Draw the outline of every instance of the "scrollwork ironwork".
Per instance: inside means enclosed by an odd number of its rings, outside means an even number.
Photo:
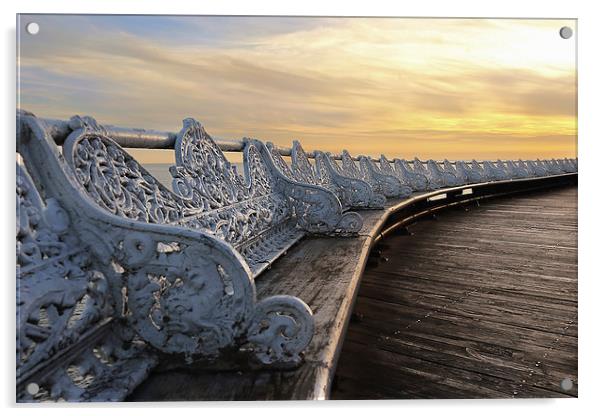
[[[301,182],[317,185],[321,185],[321,184],[314,168],[308,158],[299,141],[294,140],[291,152],[291,166],[295,179]]]
[[[514,179],[518,179],[527,178],[529,175],[528,171],[517,164],[513,161],[509,160],[505,162],[498,160],[497,165],[499,168],[503,167],[507,173],[510,178]]]
[[[438,164],[433,160],[431,159],[427,161],[427,169],[429,180],[432,183],[436,184],[437,187],[448,187],[456,185],[457,179],[455,175],[448,172],[442,171]]]
[[[307,155],[298,141],[294,141],[291,153],[291,175],[286,175],[291,179],[304,183],[321,186],[335,194],[339,199],[343,209],[346,210],[355,208],[366,209],[383,208],[385,200],[383,196],[374,195],[369,184],[362,180],[344,176],[338,169],[337,171],[338,166],[333,166],[329,156],[322,152],[317,152],[314,154],[315,166],[312,166]],[[267,145],[278,167],[285,163],[280,155],[269,142]]]
[[[402,185],[397,177],[381,173],[370,159],[364,156],[359,156],[359,168],[355,163],[348,151],[344,150],[341,155],[342,161],[342,170],[344,174],[353,178],[364,180],[372,187],[374,193],[383,195],[388,198],[397,197],[406,197],[410,195],[412,191],[409,187]]]
[[[190,360],[217,356],[224,349],[239,346],[247,337],[259,304],[255,298],[255,289],[252,274],[246,263],[231,245],[206,232],[172,225],[148,223],[112,214],[89,198],[81,182],[75,179],[42,125],[35,117],[23,117],[21,130],[26,137],[21,146],[26,163],[34,168],[36,182],[42,184],[48,196],[60,199],[80,241],[86,241],[86,251],[95,256],[107,278],[112,293],[124,294],[124,307],[123,318],[142,340],[161,352],[184,355]],[[281,312],[288,315],[294,309],[296,322],[310,327],[299,328],[305,335],[289,345],[282,355],[272,353],[270,363],[290,362],[290,357],[299,355],[311,339],[313,320],[307,307],[299,309],[303,301],[290,297],[290,308]],[[272,346],[263,346],[260,339],[254,339],[259,351],[267,352]],[[73,133],[78,138],[89,130],[82,129]],[[277,305],[288,305],[286,301]]]
[[[271,228],[277,228],[288,221],[292,214],[290,203],[283,197],[273,192],[274,182],[256,151],[251,149],[245,153],[247,180],[238,174],[200,124],[188,118],[176,142],[176,155],[177,165],[171,167],[175,194],[163,186],[123,149],[108,137],[103,135],[103,129],[97,127],[97,123],[89,122],[66,140],[64,154],[87,195],[103,208],[116,215],[150,223],[179,225],[208,232],[226,241],[237,248],[242,247],[250,239],[260,235],[267,237]],[[255,256],[248,259],[251,269],[257,271],[262,269],[262,264],[269,259]],[[301,237],[295,236],[295,242]]]
[[[413,170],[405,160],[395,159],[394,162],[394,171],[396,175],[404,184],[409,186],[415,191],[424,191],[428,189],[428,180],[426,176],[422,173],[414,172]]]
[[[449,185],[447,186],[459,185],[463,185],[467,183],[467,178],[459,171],[456,168],[448,159],[444,159],[443,164],[443,174],[448,175],[447,177],[450,183],[453,182],[453,185]]]
[[[464,178],[465,183],[477,183],[482,181],[482,177],[481,173],[477,170],[471,168],[463,161],[455,161],[456,172]]]
[[[95,401],[122,400],[146,375],[155,364],[154,357],[133,345],[130,339],[127,351],[120,347],[120,341],[114,337],[100,341],[83,350],[78,346],[108,325],[117,326],[109,320],[116,314],[117,304],[111,297],[108,279],[77,237],[68,213],[57,199],[52,197],[43,200],[25,166],[19,159],[17,166],[17,396],[19,402],[29,402],[66,400],[73,401]],[[79,352],[62,357],[63,367],[53,367],[54,357],[72,348]],[[37,391],[27,390],[28,385],[34,385]],[[107,359],[102,359],[101,354],[107,355]]]
[[[292,180],[296,180],[298,179],[293,172],[293,171],[283,158],[274,144],[270,142],[266,142],[266,146],[272,155],[272,159],[277,169],[284,175],[288,178]]]
[[[365,156],[359,156],[360,170],[363,176],[372,186],[377,188],[377,192],[384,194],[387,198],[406,198],[410,196],[413,190],[408,186],[404,185],[403,186],[397,177],[379,171],[379,170],[375,163],[369,158]]]
[[[63,147],[63,155],[72,169],[75,177],[85,192],[87,196],[100,206],[113,214],[123,217],[151,223],[167,223],[176,222],[182,219],[185,211],[179,206],[177,198],[116,143],[106,136],[98,125],[89,121],[69,136]]]
[[[247,334],[247,339],[251,345],[258,360],[265,365],[271,365],[276,364],[282,367],[298,365],[301,361],[300,352],[304,350],[312,339],[314,328],[314,323],[311,311],[306,304],[291,296],[279,295],[264,299],[256,305]]]
[[[386,201],[385,196],[374,192],[369,184],[364,180],[348,177],[341,173],[339,167],[329,154],[316,150],[315,155],[316,170],[321,182],[336,193],[340,200],[349,208],[372,209],[382,209]]]
[[[504,170],[497,167],[490,161],[483,161],[483,168],[485,176],[488,180],[498,181],[502,180],[509,179],[508,173]]]
[[[267,169],[272,173],[272,177],[276,184],[276,191],[289,199],[293,207],[297,224],[304,230],[310,233],[345,236],[352,236],[358,233],[363,223],[361,216],[355,212],[343,212],[342,204],[335,194],[321,186],[297,181],[288,177],[278,170],[269,149],[261,141],[254,139],[245,139],[246,147],[256,149],[261,155]]]
[[[428,182],[427,189],[430,190],[434,190],[439,189],[442,185],[432,178],[431,173],[417,157],[413,161],[412,165],[414,173],[418,173],[423,175],[427,178]]]
[[[17,162],[16,188],[17,200],[16,260],[17,290],[17,378],[54,354],[77,340],[81,333],[110,314],[113,306],[106,298],[107,283],[104,275],[93,267],[89,256],[70,231],[70,221],[68,215],[56,199],[51,198],[44,202],[38,192],[28,172],[21,162]]]

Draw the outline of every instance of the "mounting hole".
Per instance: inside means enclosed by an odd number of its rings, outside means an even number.
[[[573,382],[570,378],[566,378],[561,381],[560,386],[564,391],[569,391],[573,389]]]
[[[31,22],[26,25],[26,30],[28,34],[33,35],[34,35],[38,34],[40,29],[39,24],[38,24],[35,22]]]
[[[32,395],[32,396],[37,394],[38,393],[40,389],[38,384],[36,383],[30,383],[26,386],[26,390],[28,394]]]
[[[568,39],[572,37],[573,33],[573,29],[567,26],[565,26],[561,28],[559,32],[560,36],[564,39]]]

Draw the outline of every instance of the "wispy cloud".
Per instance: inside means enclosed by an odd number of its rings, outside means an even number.
[[[574,40],[561,40],[557,29],[574,21],[490,20],[285,18],[81,16],[34,16],[42,28],[39,36],[22,35],[19,60],[21,67],[21,101],[24,108],[47,117],[66,117],[76,113],[93,115],[102,122],[120,125],[177,130],[181,119],[190,115],[202,121],[211,133],[225,137],[255,136],[287,146],[294,137],[303,140],[305,147],[337,151],[344,147],[356,153],[435,157],[538,157],[575,154],[576,84]]]

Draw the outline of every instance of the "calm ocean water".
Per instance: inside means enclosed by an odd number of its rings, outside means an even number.
[[[171,185],[172,179],[171,175],[169,171],[170,164],[143,164],[143,167],[164,185],[171,190]],[[243,163],[233,163],[237,170],[239,174],[243,175]]]
[[[169,172],[169,168],[170,164],[143,164],[143,167],[164,185],[171,189],[171,176]]]

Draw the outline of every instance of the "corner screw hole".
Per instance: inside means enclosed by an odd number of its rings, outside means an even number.
[[[559,32],[560,36],[564,39],[568,39],[572,37],[573,33],[573,29],[567,26],[565,26],[561,28]]]
[[[27,393],[33,396],[37,394],[39,391],[39,385],[36,383],[29,383],[26,387],[26,389]]]
[[[27,33],[31,35],[35,35],[39,33],[40,29],[39,24],[38,24],[35,22],[31,22],[26,25],[26,29]]]
[[[570,378],[566,378],[561,381],[560,386],[564,391],[569,391],[573,389],[573,382]]]

